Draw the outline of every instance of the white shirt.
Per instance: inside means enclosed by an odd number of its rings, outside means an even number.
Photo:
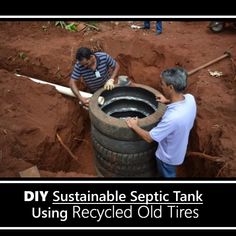
[[[184,100],[169,104],[161,120],[149,133],[153,140],[159,143],[157,150],[155,154],[157,158],[164,162],[168,164],[175,165],[179,165],[183,163],[187,148],[189,135],[191,129],[192,129],[194,121],[196,117],[196,103],[194,97],[190,94],[186,94]]]

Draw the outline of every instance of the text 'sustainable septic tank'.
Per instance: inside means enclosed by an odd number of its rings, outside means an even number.
[[[148,143],[142,139],[132,130],[128,127],[124,119],[128,117],[138,117],[140,126],[148,131],[156,125],[162,116],[165,110],[165,106],[163,104],[156,102],[156,95],[158,91],[147,86],[140,85],[137,87],[129,87],[125,86],[117,87],[110,91],[105,91],[104,89],[100,89],[95,93],[91,99],[89,107],[89,111],[91,122],[91,133],[95,155],[95,164],[98,175],[108,177],[149,177],[154,176],[156,171],[155,156],[155,151],[157,147],[157,143]],[[103,105],[99,105],[98,100],[100,96],[104,97],[105,101]]]

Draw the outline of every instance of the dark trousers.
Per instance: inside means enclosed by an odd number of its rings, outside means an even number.
[[[160,177],[169,178],[176,178],[176,166],[168,164],[167,164],[163,162],[158,158],[156,156],[156,162],[158,170]]]
[[[162,21],[156,21],[156,30],[158,33],[162,33]],[[150,21],[144,21],[144,28],[149,29],[150,29]]]

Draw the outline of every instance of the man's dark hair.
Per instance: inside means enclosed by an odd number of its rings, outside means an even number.
[[[90,50],[91,49],[84,47],[82,47],[78,49],[76,54],[76,58],[78,61],[82,61],[84,59],[88,59],[86,60],[90,59],[91,55],[95,54]]]
[[[183,68],[179,67],[173,67],[175,68],[168,69],[162,72],[161,75],[161,79],[162,77],[168,87],[170,85],[172,85],[174,87],[175,91],[179,93],[179,92],[183,92],[187,86],[187,81],[188,73]]]

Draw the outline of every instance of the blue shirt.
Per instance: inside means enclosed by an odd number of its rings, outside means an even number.
[[[91,92],[94,92],[103,86],[110,77],[109,73],[109,69],[110,67],[114,68],[116,65],[116,61],[109,55],[103,52],[97,52],[93,55],[95,55],[97,63],[97,66],[95,71],[90,68],[87,68],[82,65],[77,61],[77,62],[74,67],[74,69],[71,76],[72,79],[79,80],[82,76],[87,86]]]
[[[196,115],[196,103],[194,97],[190,94],[186,94],[184,100],[169,104],[161,120],[149,133],[153,140],[159,143],[155,156],[162,161],[168,164],[173,165],[180,165],[184,160],[187,148],[189,135],[191,129],[192,129]]]

